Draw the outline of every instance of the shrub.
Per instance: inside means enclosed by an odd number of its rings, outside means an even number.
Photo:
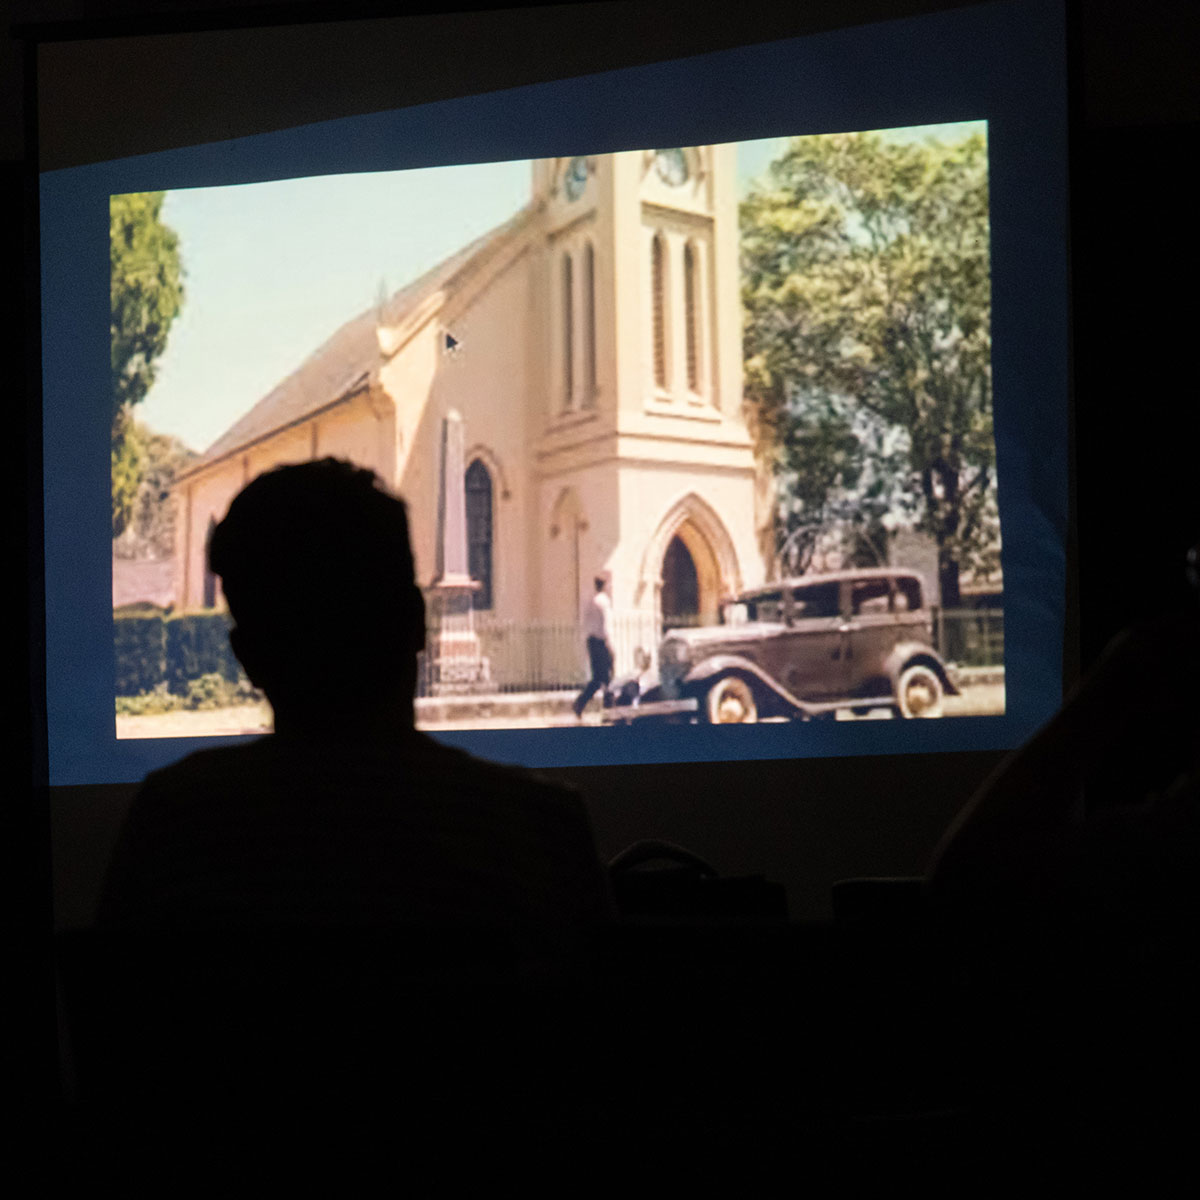
[[[232,687],[233,701],[235,705],[255,705],[267,702],[264,693],[254,686],[244,674],[240,673],[238,679]]]
[[[133,696],[117,696],[116,701],[116,716],[136,716],[157,715],[180,710],[209,710],[221,708],[250,706],[264,703],[265,697],[243,676],[231,684],[218,673],[209,673],[189,682],[184,695],[171,694],[165,681],[149,692]]]
[[[114,608],[114,616],[120,617],[129,616],[146,616],[150,615],[165,616],[170,610],[150,601],[137,601]]]
[[[114,613],[114,689],[117,696],[135,696],[152,692],[164,682],[166,671],[166,646],[163,615],[159,611],[137,612]]]
[[[116,716],[132,716],[155,715],[178,710],[183,706],[180,698],[172,695],[168,690],[166,683],[162,682],[152,691],[137,696],[117,696],[116,701]]]
[[[226,683],[236,683],[241,675],[240,667],[229,643],[228,634],[231,620],[226,612],[198,612],[169,617],[164,621],[166,666],[165,675],[170,690],[177,695],[188,695],[191,683],[209,674],[219,675]]]
[[[219,673],[210,672],[188,682],[183,706],[189,709],[216,709],[230,706],[231,702],[229,694],[232,690],[229,684]]]

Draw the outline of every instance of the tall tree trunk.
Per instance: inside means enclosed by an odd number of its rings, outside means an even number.
[[[943,546],[938,549],[938,572],[941,608],[946,609],[955,609],[961,607],[960,577],[960,569],[958,561],[950,555],[948,548]]]

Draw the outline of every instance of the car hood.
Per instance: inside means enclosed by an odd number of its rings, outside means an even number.
[[[766,622],[748,622],[744,624],[695,627],[672,630],[663,641],[677,641],[697,650],[703,650],[713,646],[722,645],[735,649],[739,643],[754,644],[784,631],[785,627],[782,623]]]

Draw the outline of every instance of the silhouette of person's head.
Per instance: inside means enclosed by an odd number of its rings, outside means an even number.
[[[257,477],[234,499],[224,520],[214,529],[208,549],[210,569],[220,577],[233,621],[230,641],[250,680],[265,692],[275,712],[276,725],[318,727],[341,721],[399,720],[411,725],[417,654],[425,638],[425,604],[415,581],[406,505],[371,472],[338,459],[328,459],[276,468]]]

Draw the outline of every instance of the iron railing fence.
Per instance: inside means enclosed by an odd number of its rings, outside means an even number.
[[[1002,609],[950,609],[934,608],[933,613],[933,627],[934,645],[944,661],[963,667],[978,668],[1001,668],[1004,663],[1004,614]]]
[[[419,662],[418,695],[424,697],[458,691],[478,693],[516,693],[578,690],[589,680],[590,668],[582,625],[568,621],[532,620],[502,620],[476,613],[469,634],[458,628],[450,639],[442,637],[433,627]],[[932,610],[933,645],[945,661],[964,667],[1002,667],[1004,643],[1002,610],[940,609]],[[658,614],[628,612],[614,614],[611,623],[615,654],[614,674],[618,676],[637,670],[639,648],[656,664],[658,646],[669,629],[700,622],[674,618],[665,624]]]
[[[577,622],[545,620],[501,620],[477,613],[473,619],[471,637],[458,632],[453,639],[443,639],[438,629],[431,627],[425,651],[419,658],[418,696],[429,696],[453,690],[508,693],[580,690],[591,675],[583,626]],[[654,661],[664,630],[661,618],[649,613],[614,613],[610,625],[614,647],[614,674],[618,676],[635,671],[639,648]]]

